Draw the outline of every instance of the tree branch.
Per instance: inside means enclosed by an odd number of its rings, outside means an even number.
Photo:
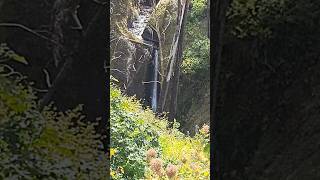
[[[54,44],[59,46],[61,45],[57,42],[47,37],[42,35],[31,29],[21,24],[15,23],[0,23],[0,27],[13,27],[22,29],[38,37]]]
[[[71,66],[72,68],[73,59],[75,58],[70,57],[68,58],[67,58],[63,66],[56,77],[52,85],[48,91],[40,101],[39,104],[39,110],[42,111],[45,106],[49,103],[53,95],[57,89],[59,85],[66,76],[67,72],[70,71]]]
[[[99,5],[106,6],[107,2],[103,2],[96,0],[90,0]]]

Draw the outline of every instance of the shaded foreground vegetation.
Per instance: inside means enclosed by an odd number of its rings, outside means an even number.
[[[0,63],[0,179],[100,179],[107,179],[107,159],[106,155],[103,151],[102,142],[98,140],[100,136],[94,130],[94,123],[86,123],[86,117],[82,114],[80,105],[76,108],[63,112],[59,111],[52,105],[45,107],[43,111],[39,111],[38,100],[32,84],[28,82],[26,78],[6,64]],[[3,44],[0,46],[0,58],[2,62],[12,60],[27,63],[24,58],[16,54]]]

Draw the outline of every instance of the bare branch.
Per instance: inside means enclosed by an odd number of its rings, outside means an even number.
[[[56,45],[60,45],[60,44],[53,40],[47,37],[42,35],[31,29],[21,24],[15,23],[0,23],[0,27],[13,27],[20,28],[30,33],[31,33],[40,38],[50,42]]]
[[[145,84],[152,83],[156,82],[160,84],[162,83],[159,81],[145,81],[141,83]]]
[[[126,75],[126,73],[125,72],[118,69],[109,69],[112,71],[116,71],[121,73],[122,74]]]
[[[120,55],[116,57],[115,55],[113,58],[112,57],[110,61],[112,61],[120,58],[122,56]]]
[[[33,87],[32,89],[35,91],[42,93],[47,93],[49,91],[46,89],[40,89]]]
[[[55,78],[50,89],[48,91],[42,98],[39,102],[39,110],[42,111],[45,106],[49,103],[53,95],[65,77],[72,66],[73,61],[74,59],[70,57],[68,57],[64,63],[62,68],[60,70],[58,74]]]
[[[162,32],[163,35],[171,23],[172,17],[169,13],[169,18],[168,23]]]
[[[107,2],[103,2],[96,0],[90,0],[97,4],[104,6],[108,3]]]
[[[24,76],[20,73],[18,72],[17,72],[11,67],[10,66],[5,64],[1,64],[1,66],[8,69],[10,71],[8,73],[4,74],[3,75],[3,76],[8,77],[8,76],[17,75],[21,78]]]
[[[50,88],[52,87],[52,83],[51,83],[49,74],[47,70],[45,69],[43,69],[44,74],[45,72],[47,86]]]

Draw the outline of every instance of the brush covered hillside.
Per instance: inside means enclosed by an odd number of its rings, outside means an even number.
[[[121,179],[200,179],[210,179],[210,163],[209,126],[204,125],[199,132],[193,138],[182,133],[178,130],[179,126],[179,122],[174,122],[170,128],[168,128],[169,122],[164,118],[159,118],[155,116],[152,110],[143,108],[141,104],[136,98],[126,96],[113,84],[110,91],[111,105],[111,143],[110,153],[111,165],[111,177],[116,180]]]

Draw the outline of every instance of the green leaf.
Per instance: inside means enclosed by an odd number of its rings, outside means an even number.
[[[205,152],[208,158],[210,158],[210,144],[207,144],[204,148],[204,152]]]
[[[28,63],[24,57],[16,54],[13,54],[9,57],[13,59],[11,60],[15,60],[16,61],[27,65]]]

